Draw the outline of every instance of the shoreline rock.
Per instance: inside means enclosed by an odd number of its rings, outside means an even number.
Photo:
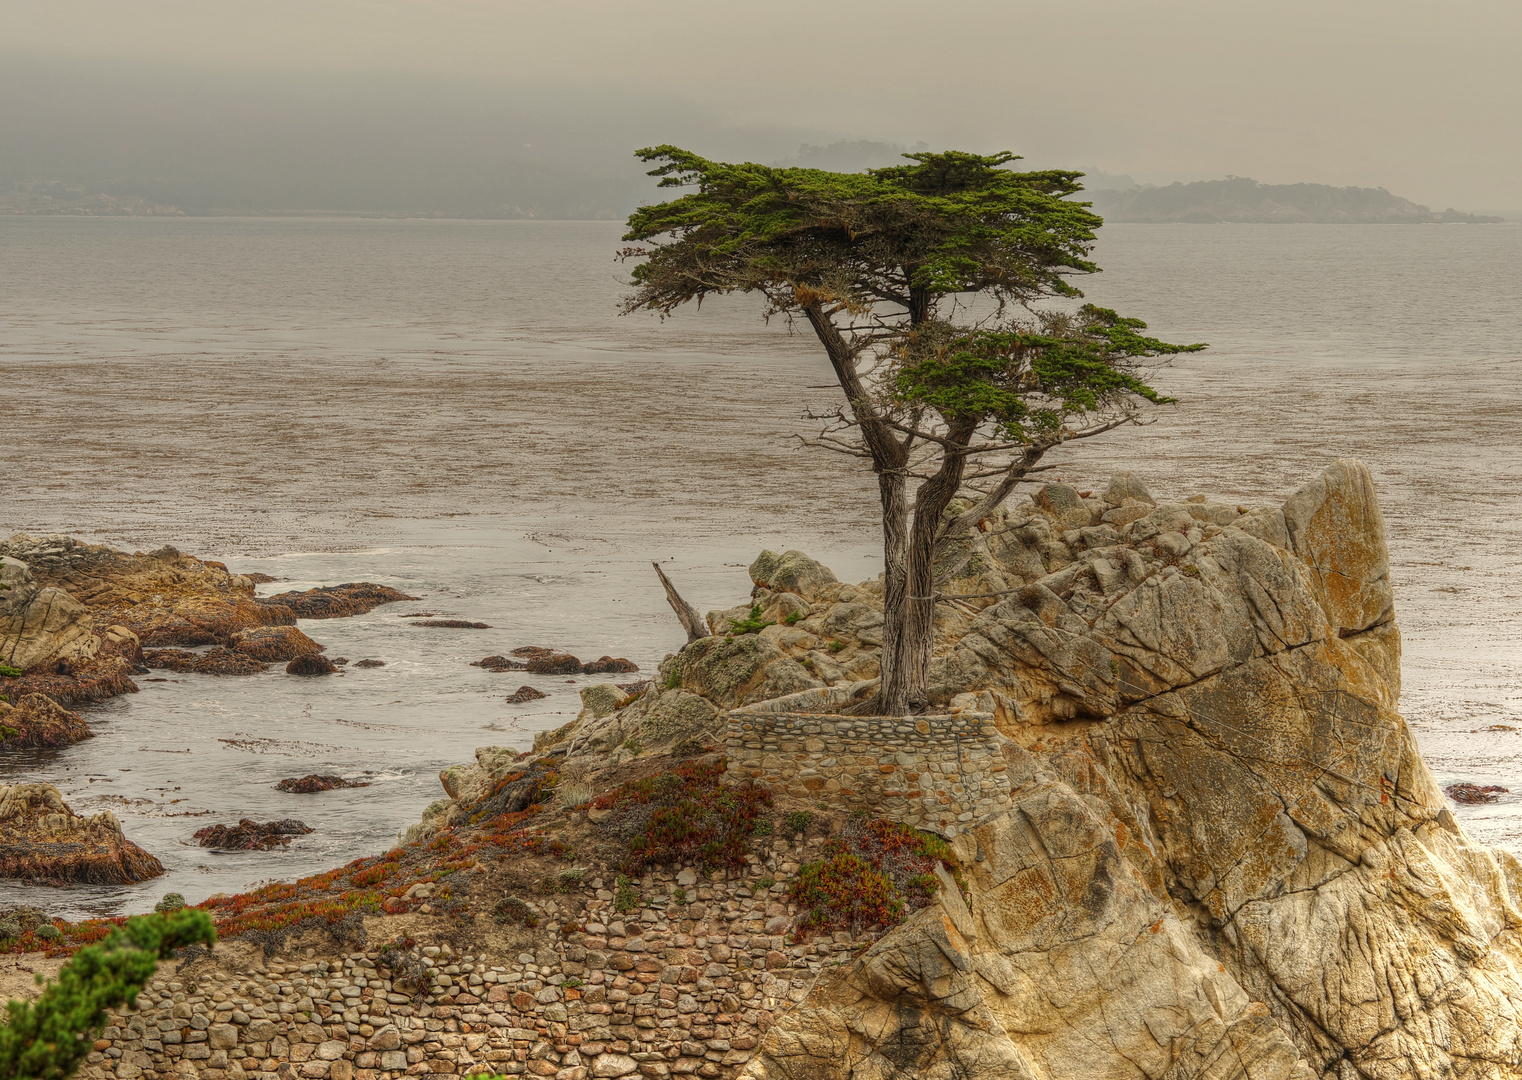
[[[366,781],[350,781],[336,774],[309,774],[300,778],[289,778],[282,780],[275,785],[276,789],[284,792],[304,794],[339,789],[369,787],[370,783]]]
[[[74,744],[93,737],[94,733],[79,715],[62,707],[45,695],[34,693],[22,697],[15,707],[0,701],[0,749],[35,748],[56,748]]]
[[[245,818],[234,826],[219,824],[198,830],[192,835],[201,847],[222,850],[269,850],[287,845],[294,836],[309,834],[314,830],[298,820],[290,819],[261,823]]]
[[[132,884],[164,873],[161,862],[124,837],[119,822],[108,810],[86,818],[72,812],[54,785],[24,783],[0,788],[0,878],[92,884]]]

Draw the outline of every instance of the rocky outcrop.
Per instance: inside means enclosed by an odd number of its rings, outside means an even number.
[[[93,737],[93,733],[79,715],[62,707],[45,695],[33,693],[22,697],[15,707],[0,701],[0,751],[24,748],[55,748],[72,744]]]
[[[328,675],[335,673],[337,669],[336,663],[317,653],[307,653],[296,657],[287,664],[285,669],[287,674],[308,677]]]
[[[361,788],[370,786],[368,781],[350,781],[337,774],[310,774],[300,778],[287,778],[276,784],[277,790],[289,793],[315,793],[344,788]]]
[[[219,824],[198,830],[193,835],[200,847],[224,850],[268,850],[287,845],[293,837],[315,831],[297,819],[290,819],[261,823],[245,818],[234,826]]]
[[[995,705],[1014,808],[948,829],[968,883],[966,904],[955,889],[820,984],[765,1039],[747,1077],[947,1076],[1370,1079],[1522,1076],[1522,863],[1469,841],[1451,815],[1396,708],[1399,662],[1384,531],[1368,470],[1343,460],[1279,507],[1249,511],[1204,500],[1155,504],[1129,480],[1095,501],[1051,486],[1028,507],[1001,516],[963,557],[981,584],[1008,591],[979,610],[943,602],[944,644],[932,670],[941,700],[983,695]]]
[[[230,640],[230,647],[237,652],[259,660],[271,662],[287,662],[304,655],[323,652],[326,648],[293,626],[273,626],[269,627],[258,627],[235,633]]]
[[[87,818],[74,814],[53,785],[24,783],[0,788],[0,877],[45,881],[102,884],[130,884],[163,874],[161,862],[124,838],[119,822],[108,810]]]
[[[259,599],[259,603],[270,608],[285,608],[296,618],[319,619],[346,617],[366,613],[381,605],[417,598],[390,587],[361,582],[310,589],[302,592],[289,592]]]
[[[9,556],[0,556],[0,665],[24,671],[45,662],[93,657],[101,644],[93,632],[93,623],[86,608],[64,590],[40,584],[26,564]]]

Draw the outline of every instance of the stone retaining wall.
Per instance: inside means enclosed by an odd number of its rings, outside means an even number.
[[[991,713],[970,712],[904,717],[864,717],[773,710],[764,705],[730,712],[726,732],[730,780],[752,780],[782,795],[820,799],[953,837],[967,824],[1011,805],[1002,744]]]
[[[327,960],[280,958],[231,971],[217,958],[223,949],[177,973],[169,962],[131,1009],[113,1013],[80,1075],[88,1080],[398,1080],[402,1077],[495,1073],[572,1080],[621,1077],[732,1076],[748,1059],[776,1016],[802,999],[823,967],[848,960],[871,935],[824,934],[806,943],[790,943],[793,906],[782,885],[822,842],[781,840],[768,844],[736,880],[704,880],[691,868],[638,880],[639,906],[620,914],[612,880],[574,889],[587,908],[584,922],[562,924],[571,901],[539,897],[532,901],[540,917],[533,948],[507,956],[455,955],[447,944],[425,945],[413,954],[434,973],[434,988],[418,1000],[395,984],[386,953],[373,949]],[[426,941],[429,919],[409,932]]]

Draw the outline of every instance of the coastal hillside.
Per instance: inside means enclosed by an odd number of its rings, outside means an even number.
[[[1109,221],[1120,222],[1386,224],[1443,223],[1494,223],[1501,218],[1463,213],[1452,208],[1437,212],[1380,188],[1339,187],[1308,183],[1273,185],[1238,176],[1219,180],[1175,183],[1162,187],[1105,188],[1091,192],[1094,208]]]

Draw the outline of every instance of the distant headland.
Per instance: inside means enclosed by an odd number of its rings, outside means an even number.
[[[1104,187],[1089,193],[1096,211],[1110,222],[1397,224],[1428,223],[1493,223],[1503,220],[1499,217],[1463,213],[1452,208],[1437,212],[1380,188],[1339,187],[1309,183],[1269,185],[1244,177],[1230,176],[1224,179],[1157,186]]]

